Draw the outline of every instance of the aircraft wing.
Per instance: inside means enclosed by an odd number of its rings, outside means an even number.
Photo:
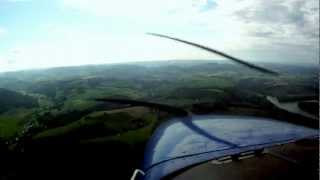
[[[145,174],[142,178],[146,180],[153,179],[160,179],[172,173],[187,167],[222,157],[250,151],[258,151],[270,147],[297,141],[302,139],[319,137],[318,130],[271,119],[254,117],[236,116],[202,115],[194,116],[172,119],[164,123],[156,129],[147,146],[142,169]]]

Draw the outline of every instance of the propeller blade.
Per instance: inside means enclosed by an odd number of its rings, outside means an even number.
[[[205,46],[191,42],[176,38],[165,35],[153,33],[146,33],[149,35],[155,36],[163,38],[170,39],[176,41],[193,46],[209,52],[219,55],[235,62],[243,65],[250,68],[260,72],[265,73],[272,75],[279,75],[278,73],[273,71],[253,64],[229,55],[222,52]]]

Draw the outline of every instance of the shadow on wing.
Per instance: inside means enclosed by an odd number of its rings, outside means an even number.
[[[174,114],[175,115],[184,118],[180,121],[191,130],[198,134],[216,142],[222,143],[231,147],[237,147],[237,145],[222,139],[211,134],[205,131],[192,122],[192,117],[189,112],[181,108],[175,107],[168,105],[161,104],[134,100],[121,99],[105,98],[98,98],[100,99],[95,99],[96,101],[103,102],[107,102],[120,104],[124,104],[132,106],[143,106],[156,109]]]

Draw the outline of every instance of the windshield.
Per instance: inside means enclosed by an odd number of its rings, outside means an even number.
[[[190,0],[141,0],[135,1],[101,0],[0,0],[0,153],[0,159],[6,157],[7,168],[0,175],[0,179],[23,178],[27,176],[45,179],[52,177],[62,178],[61,174],[68,174],[72,176],[105,177],[118,177],[116,179],[129,179],[133,171],[141,166],[146,144],[157,127],[170,118],[192,115],[206,114],[256,116],[276,119],[313,128],[318,127],[319,95],[318,63],[319,59],[319,3],[315,1],[286,0],[282,1]],[[27,167],[30,161],[37,162],[34,168],[44,172],[24,174],[31,170]],[[48,174],[54,167],[54,163],[61,167]],[[104,166],[98,166],[96,161],[102,162]],[[52,154],[60,156],[57,160]]]

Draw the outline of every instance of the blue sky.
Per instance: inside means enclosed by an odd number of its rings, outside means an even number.
[[[315,0],[306,1],[302,0],[244,0],[240,1],[236,0],[137,0],[133,1],[123,0],[0,0],[0,71],[8,71],[25,69],[92,64],[176,59],[218,59],[214,55],[174,42],[145,35],[146,32],[161,33],[204,44],[249,61],[258,63],[262,61],[294,63],[318,63],[319,59],[319,2]]]

